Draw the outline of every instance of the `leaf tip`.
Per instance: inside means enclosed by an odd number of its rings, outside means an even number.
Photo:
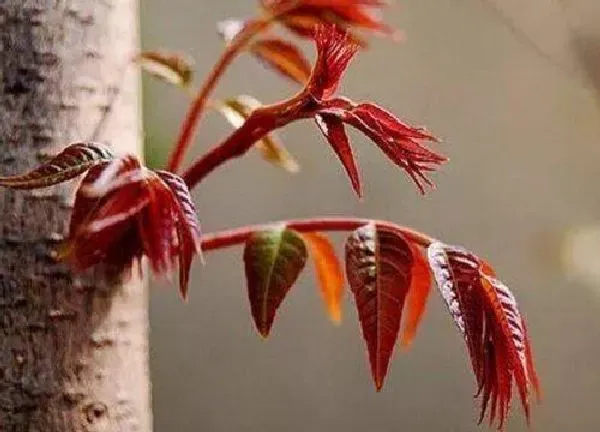
[[[297,174],[300,170],[300,166],[295,160],[291,158],[288,158],[281,161],[281,165],[283,169],[289,173],[293,174]]]
[[[364,198],[361,181],[360,182],[360,178],[355,178],[357,179],[351,179],[352,187],[356,195],[359,202],[363,202]]]
[[[265,325],[261,325],[257,326],[257,328],[259,335],[261,338],[261,340],[265,341],[268,339],[270,332],[270,328],[268,325],[264,324]]]
[[[330,307],[328,312],[330,320],[336,327],[340,327],[342,320],[342,314],[341,309],[339,305],[335,305],[331,307]]]
[[[412,346],[414,338],[414,335],[408,335],[404,334],[403,336],[402,334],[400,341],[400,345],[403,350],[409,350]]]
[[[186,304],[188,303],[188,292],[187,287],[183,288],[180,288],[180,296],[183,303]]]

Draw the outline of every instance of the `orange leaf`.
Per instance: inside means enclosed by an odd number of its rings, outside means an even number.
[[[332,244],[326,235],[318,232],[302,233],[302,235],[312,255],[316,270],[319,286],[330,318],[334,323],[339,324],[341,320],[341,302],[343,295],[344,278],[343,271]]]
[[[181,54],[168,52],[154,51],[146,51],[139,54],[135,59],[142,68],[150,74],[168,83],[182,87],[187,87],[191,84],[193,77],[193,68],[191,60]]]
[[[311,72],[311,66],[309,62],[298,48],[293,44],[280,38],[269,38],[259,40],[253,43],[249,51],[257,57],[257,58],[268,66],[273,68],[284,76],[301,85],[305,84],[309,79]]]
[[[417,246],[413,244],[409,244],[412,250],[413,259],[412,276],[411,284],[407,296],[407,315],[404,321],[400,339],[402,347],[409,347],[414,339],[416,332],[424,314],[427,301],[430,293],[431,285],[429,266],[428,262]]]

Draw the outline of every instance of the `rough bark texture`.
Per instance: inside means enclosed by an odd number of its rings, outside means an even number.
[[[55,261],[55,249],[66,235],[73,192],[71,184],[28,193],[0,190],[0,431],[54,432],[87,431],[150,431],[147,349],[147,296],[143,282],[134,280],[124,284],[110,283],[99,270],[84,277],[74,277],[64,265]],[[112,109],[98,136],[99,140],[110,144],[119,152],[139,151],[138,79],[130,60],[137,47],[137,0],[0,0],[0,174],[5,175],[25,171],[57,151],[68,142],[89,139],[113,101]]]

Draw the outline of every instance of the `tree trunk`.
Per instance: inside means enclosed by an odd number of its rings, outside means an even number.
[[[147,337],[147,295],[144,282],[134,279],[122,284],[111,281],[98,270],[85,276],[73,276],[65,265],[56,262],[56,248],[66,236],[73,195],[73,183],[26,193],[0,189],[0,431],[17,432],[150,431]],[[70,142],[86,140],[95,135],[120,153],[140,151],[138,76],[130,61],[138,47],[137,0],[0,0],[0,175],[19,173],[31,168]]]

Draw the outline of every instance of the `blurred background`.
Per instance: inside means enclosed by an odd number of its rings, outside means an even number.
[[[533,411],[534,431],[600,431],[598,404],[600,393],[600,200],[600,3],[596,0],[399,0],[385,15],[386,21],[406,34],[404,43],[373,39],[371,50],[361,53],[348,72],[341,92],[356,100],[375,100],[409,122],[425,125],[445,141],[437,148],[452,160],[434,177],[438,189],[423,199],[404,174],[389,163],[376,147],[357,133],[351,136],[363,173],[365,201],[357,201],[335,157],[311,122],[289,126],[279,134],[302,167],[295,176],[264,163],[256,152],[217,171],[195,194],[204,231],[286,218],[322,215],[351,215],[381,218],[414,227],[451,243],[464,245],[492,262],[503,280],[513,289],[528,320],[544,395],[544,403]],[[262,341],[253,329],[247,301],[240,248],[207,254],[205,266],[195,263],[189,303],[184,307],[173,289],[160,282],[151,294],[151,360],[156,431],[380,431],[477,431],[478,404],[473,400],[474,380],[462,340],[435,290],[412,351],[396,351],[384,390],[377,395],[371,382],[364,346],[350,296],[346,296],[343,325],[334,328],[324,313],[312,269],[305,272],[282,306],[269,341]],[[251,16],[257,3],[250,0],[144,0],[142,7],[144,48],[161,48],[188,53],[195,61],[198,80],[209,70],[223,46],[215,30],[216,22],[225,18]],[[144,96],[147,161],[156,166],[162,165],[190,99],[185,93],[147,77]],[[297,89],[245,55],[229,71],[216,92],[220,98],[247,92],[268,103],[285,97]],[[191,155],[199,154],[230,133],[230,127],[217,114],[206,115]],[[508,430],[526,431],[517,402]]]

